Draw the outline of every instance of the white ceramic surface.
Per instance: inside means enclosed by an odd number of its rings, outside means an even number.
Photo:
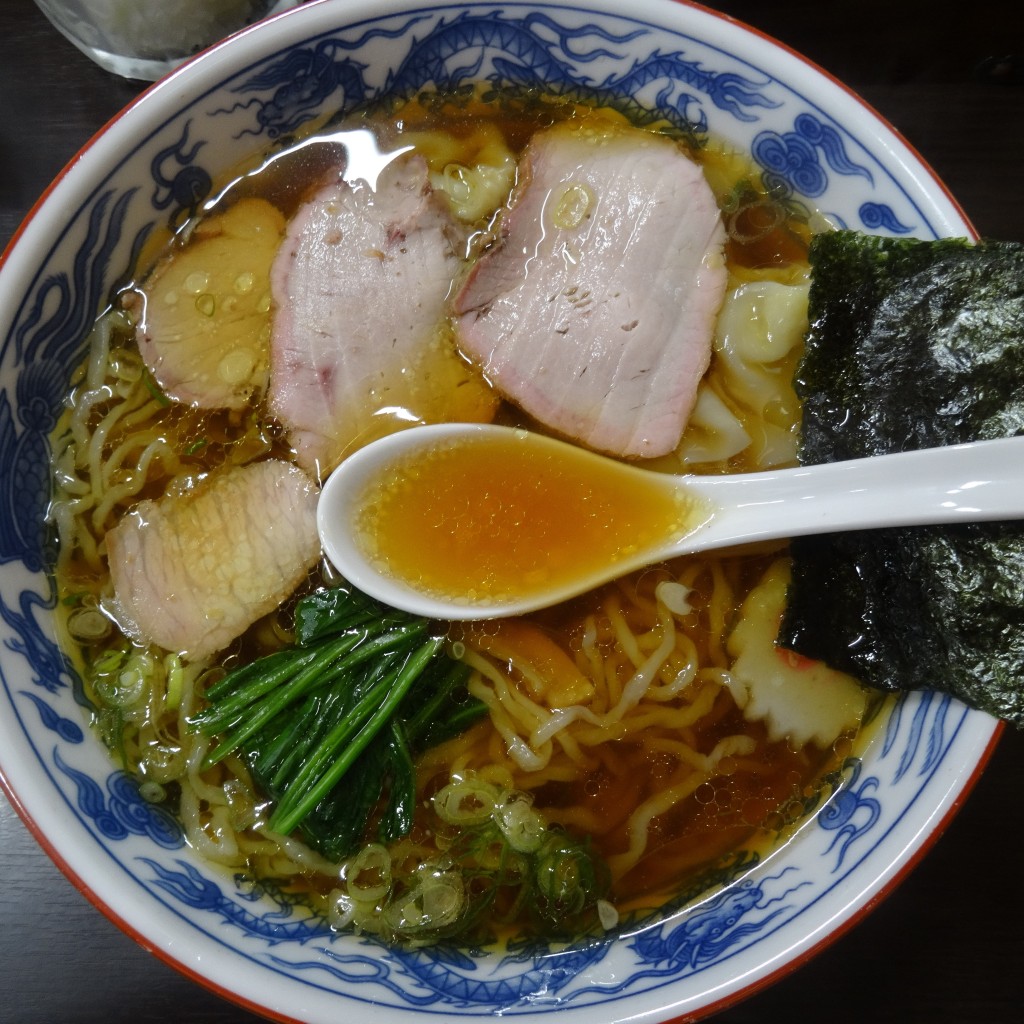
[[[914,153],[855,96],[789,51],[722,17],[672,0],[584,0],[577,6],[539,3],[420,4],[403,0],[320,0],[234,38],[158,84],[90,143],[47,192],[10,247],[0,273],[0,773],[15,805],[58,863],[102,909],[154,952],[212,988],[275,1019],[316,1022],[516,1017],[593,1024],[699,1017],[768,982],[847,926],[914,861],[945,821],[985,759],[997,729],[992,720],[943,697],[921,693],[893,705],[860,758],[851,759],[835,792],[808,820],[794,841],[731,886],[669,912],[643,929],[566,950],[535,950],[518,957],[386,950],[368,940],[333,934],[299,908],[234,883],[191,855],[174,820],[146,803],[89,732],[78,684],[54,643],[48,538],[41,525],[48,499],[47,440],[89,324],[152,226],[187,216],[229,166],[325,111],[469,77],[577,88],[597,99],[627,101],[702,125],[748,149],[769,177],[850,228],[924,237],[971,233],[956,204]]]

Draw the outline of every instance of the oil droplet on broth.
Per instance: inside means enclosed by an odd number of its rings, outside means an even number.
[[[599,573],[611,564],[625,563],[641,549],[684,535],[707,518],[704,509],[610,459],[521,430],[501,435],[478,435],[449,440],[405,460],[384,479],[371,484],[364,495],[357,535],[364,550],[378,570],[431,595],[464,604],[485,604],[499,599],[516,600]]]

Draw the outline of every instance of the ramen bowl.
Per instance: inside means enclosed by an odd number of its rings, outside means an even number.
[[[50,438],[91,324],[129,272],[149,236],[187,220],[237,166],[330,113],[354,109],[384,98],[472,82],[541,86],[548,91],[622,102],[697,126],[749,153],[766,182],[805,202],[836,224],[876,233],[925,238],[973,234],[953,199],[904,142],[854,95],[782,46],[705,9],[669,0],[585,3],[413,3],[406,0],[320,0],[234,37],[158,83],[94,139],[53,184],[12,242],[0,269],[2,558],[0,581],[0,773],[13,802],[56,863],[112,920],[186,975],[274,1020],[310,1022],[514,1017],[602,1022],[699,1019],[765,985],[838,935],[894,884],[936,836],[983,765],[999,728],[992,719],[935,693],[917,693],[887,703],[829,797],[814,807],[788,841],[736,879],[679,901],[653,917],[587,941],[516,949],[389,948],[366,936],[337,933],[302,904],[218,870],[191,850],[176,819],[146,799],[91,730],[81,682],[56,643],[52,537],[45,520],[51,495]]]

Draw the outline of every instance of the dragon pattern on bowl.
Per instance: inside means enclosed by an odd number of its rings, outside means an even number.
[[[760,862],[740,859],[679,898],[649,922],[566,948],[530,944],[499,950],[393,949],[364,936],[340,935],[285,891],[218,873],[191,853],[174,818],[141,798],[137,785],[92,737],[82,686],[56,643],[52,623],[49,439],[90,326],[154,228],[181,224],[237,162],[331,113],[349,111],[385,97],[484,82],[503,89],[544,89],[619,107],[640,122],[657,114],[688,130],[709,131],[751,152],[769,186],[846,227],[927,238],[970,231],[940,186],[854,96],[791,54],[707,10],[666,2],[637,4],[635,16],[615,12],[616,4],[316,4],[244,34],[161,83],[96,140],[46,197],[10,251],[0,281],[3,348],[0,366],[0,614],[2,618],[0,756],[9,787],[56,857],[114,916],[220,990],[287,1017],[300,1004],[311,1021],[328,1020],[339,1004],[359,1005],[368,1021],[428,1013],[457,1017],[530,1016],[586,1007],[591,1021],[697,1012],[818,945],[823,932],[884,888],[906,864],[925,822],[948,811],[992,739],[993,722],[945,698],[923,692],[887,703],[867,742],[832,781],[830,796],[803,809],[802,826],[783,848]]]

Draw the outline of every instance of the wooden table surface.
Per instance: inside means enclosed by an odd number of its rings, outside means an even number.
[[[1000,1024],[1022,1020],[1024,960],[1024,888],[1021,884],[1024,736],[1007,729],[981,781],[938,843],[894,893],[814,960],[714,1019],[721,1024],[825,1019],[830,1024]],[[975,0],[949,9],[931,0],[819,0],[815,3],[772,0],[764,3],[721,2],[718,9],[787,43],[856,90],[909,140],[942,177],[982,236],[1024,241],[1024,7],[1018,0]],[[241,1024],[259,1019],[202,989],[139,947],[96,910],[49,861],[6,801],[0,795],[0,1021],[4,1024]],[[29,0],[0,0],[0,246],[5,245],[44,188],[83,143],[143,88],[103,73],[56,33]]]

